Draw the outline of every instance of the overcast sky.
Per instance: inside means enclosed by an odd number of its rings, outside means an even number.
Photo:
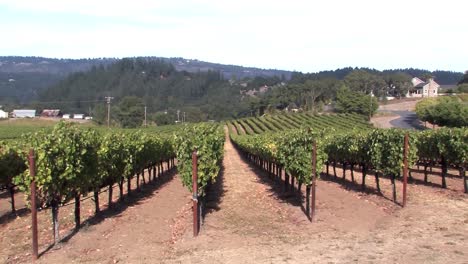
[[[429,1],[409,0],[345,0],[273,1],[239,0],[233,1],[185,0],[102,1],[94,0],[68,1],[60,0],[23,1],[19,0],[0,0],[0,55],[38,56],[64,58],[120,57],[147,56],[181,57],[219,63],[311,72],[349,66],[368,67],[379,69],[415,67],[433,70],[438,69],[460,71],[468,70],[468,1],[460,0]]]

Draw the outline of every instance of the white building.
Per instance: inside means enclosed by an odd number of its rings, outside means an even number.
[[[407,97],[437,97],[438,95],[438,90],[440,86],[438,83],[437,83],[431,78],[426,82],[425,82],[420,79],[416,77],[415,76],[412,80],[413,88],[412,90],[408,92]]]
[[[64,119],[70,119],[70,114],[65,114],[61,117]]]
[[[3,118],[8,118],[8,112],[6,112],[0,109],[0,119]]]
[[[34,118],[36,115],[36,110],[24,109],[20,109],[16,110],[13,110],[13,117],[18,118]]]
[[[84,114],[74,114],[73,117],[73,119],[84,119]]]

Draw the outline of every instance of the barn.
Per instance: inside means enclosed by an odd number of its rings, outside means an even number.
[[[0,109],[0,119],[3,118],[8,118],[8,112],[6,112]]]
[[[13,117],[18,118],[34,118],[36,114],[36,110],[24,109],[20,109],[16,110],[17,109],[13,110]]]

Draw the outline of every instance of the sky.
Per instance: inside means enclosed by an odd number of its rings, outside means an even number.
[[[367,67],[381,70],[412,67],[433,70],[468,71],[468,20],[466,16],[468,1],[464,0],[425,1],[415,0],[291,0],[287,1],[241,0],[232,1],[212,0],[158,0],[108,1],[86,0],[77,1],[51,0],[0,0],[0,56],[39,56],[57,58],[86,58],[152,56],[169,57],[180,57],[218,63],[307,72],[312,72],[348,67]]]

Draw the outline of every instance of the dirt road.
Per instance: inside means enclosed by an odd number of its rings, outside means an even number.
[[[419,101],[417,100],[403,100],[405,101],[391,102],[384,105],[380,105],[378,111],[382,113],[387,113],[387,115],[373,117],[371,121],[376,127],[381,128],[389,128],[393,127],[409,129],[415,129],[420,130],[425,129],[421,121],[419,121],[414,111],[416,103]]]

